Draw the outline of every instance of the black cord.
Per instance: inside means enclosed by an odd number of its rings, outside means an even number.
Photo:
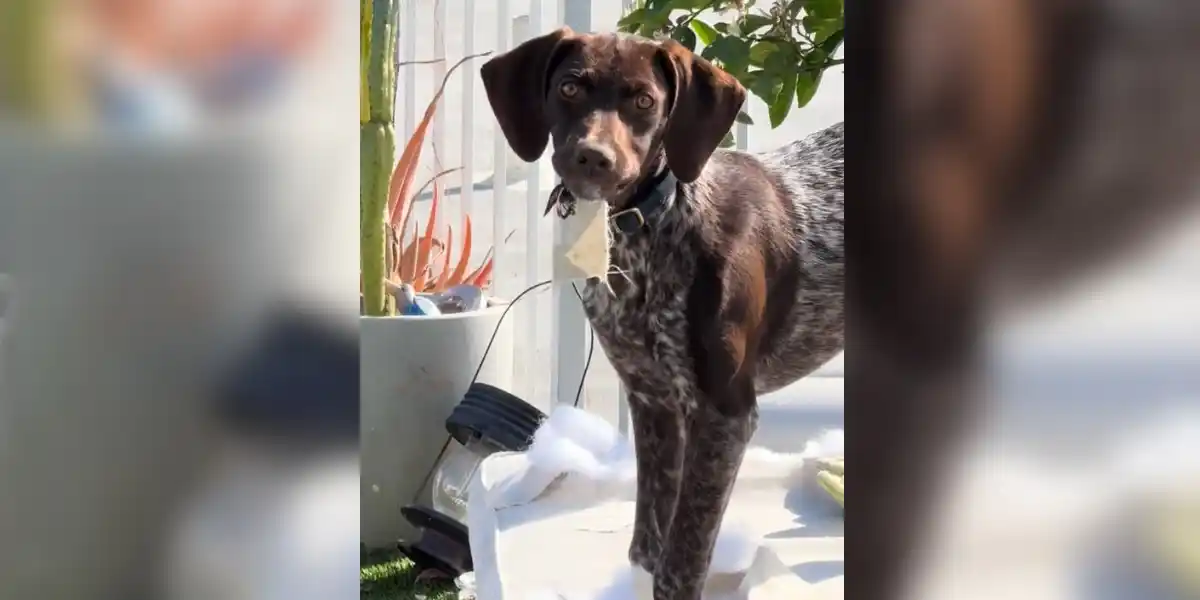
[[[476,371],[473,376],[468,388],[475,384],[485,364],[491,348],[509,311],[526,295],[544,286],[550,285],[553,281],[547,280],[532,285],[521,292],[506,306],[486,346]],[[446,451],[453,440],[453,436],[448,435],[420,486],[415,491],[412,503],[416,504],[422,492],[429,483]],[[578,408],[581,400],[583,389],[594,351],[595,335],[589,326],[590,341],[589,348],[573,406]],[[571,283],[572,288],[582,305],[583,301],[582,297],[574,283]]]
[[[470,384],[474,384],[483,368],[491,348],[509,311],[516,305],[519,300],[527,294],[543,286],[551,284],[551,280],[547,280],[535,284],[525,289],[512,300],[502,313],[497,325],[484,351],[483,355],[475,373]]]
[[[595,331],[589,326],[589,346],[584,368],[581,377],[573,407],[578,408],[580,403],[587,374],[590,367],[595,345]],[[583,304],[583,299],[576,285],[572,282],[571,286],[582,306]]]

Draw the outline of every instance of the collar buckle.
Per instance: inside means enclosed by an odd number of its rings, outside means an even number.
[[[640,229],[646,225],[646,220],[641,210],[636,206],[622,210],[610,215],[610,219],[619,230],[628,233]]]

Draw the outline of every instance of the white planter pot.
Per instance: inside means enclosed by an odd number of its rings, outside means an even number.
[[[477,381],[511,390],[513,343],[511,317],[499,322],[505,306],[498,306],[475,312],[435,316],[403,317],[361,317],[361,378],[361,489],[361,540],[368,548],[389,547],[415,533],[400,515],[401,507],[416,502],[429,505],[430,489],[418,490],[448,436],[443,422],[465,394],[494,332],[500,327]]]

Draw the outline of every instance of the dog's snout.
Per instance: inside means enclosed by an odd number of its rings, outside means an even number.
[[[608,174],[614,169],[615,159],[615,151],[600,144],[589,142],[583,142],[577,147],[574,157],[575,164],[590,175]]]

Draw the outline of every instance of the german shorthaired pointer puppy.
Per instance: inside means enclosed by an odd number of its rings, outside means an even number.
[[[512,149],[525,161],[536,161],[553,139],[553,164],[566,190],[550,202],[608,201],[614,238],[610,259],[620,273],[589,281],[581,294],[590,323],[628,392],[637,458],[637,507],[629,560],[652,575],[654,600],[699,600],[716,538],[736,475],[757,421],[756,397],[797,381],[830,360],[843,348],[843,126],[839,124],[765,155],[717,149],[747,96],[738,81],[677,43],[615,34],[577,34],[565,28],[532,40],[484,64],[481,74],[491,106]]]

